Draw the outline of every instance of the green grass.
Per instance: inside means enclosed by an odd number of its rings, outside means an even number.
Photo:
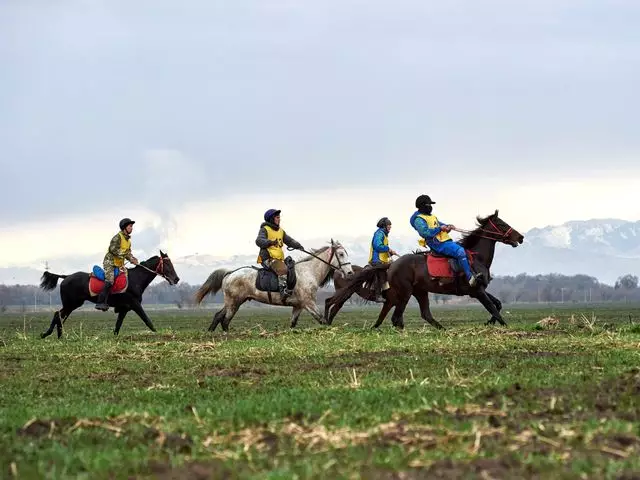
[[[115,315],[88,311],[77,312],[67,323],[63,340],[37,338],[48,326],[50,314],[3,314],[0,323],[0,479],[17,473],[20,478],[297,478],[490,478],[520,477],[565,478],[614,478],[640,473],[640,323],[633,323],[638,309],[602,307],[520,308],[505,307],[508,329],[483,326],[488,314],[477,308],[438,308],[433,313],[448,328],[444,333],[424,326],[414,310],[406,314],[406,331],[398,332],[385,323],[379,332],[369,330],[378,310],[364,309],[340,313],[331,328],[317,326],[307,314],[302,316],[297,331],[288,330],[289,309],[243,309],[232,322],[229,335],[206,333],[212,312],[149,312],[160,332],[151,334],[135,315],[128,316],[119,338],[112,337]],[[536,326],[536,322],[551,313],[560,319],[560,325],[550,330]],[[569,322],[570,315],[596,317],[593,326]]]

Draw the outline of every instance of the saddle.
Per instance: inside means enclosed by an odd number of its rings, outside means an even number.
[[[438,254],[432,251],[425,253],[428,273],[432,279],[455,279],[456,277],[464,275],[464,271],[460,267],[455,258]],[[473,265],[475,252],[465,250],[470,265]]]
[[[90,274],[89,281],[89,294],[92,296],[97,296],[103,289],[105,281],[105,277],[104,270],[97,265],[94,265],[93,270]],[[121,271],[116,267],[114,270],[114,283],[108,292],[111,294],[116,294],[123,293],[128,288],[128,276],[125,270]]]
[[[265,292],[272,292],[279,293],[278,277],[274,271],[266,267],[259,268],[254,266],[253,268],[257,270],[257,277],[255,286],[257,290]],[[287,267],[287,287],[289,290],[293,290],[297,282],[297,278],[295,270],[295,262],[291,257],[287,257],[284,262]]]

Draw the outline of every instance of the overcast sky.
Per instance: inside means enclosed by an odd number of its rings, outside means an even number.
[[[88,0],[0,0],[0,205],[0,266],[63,254],[104,252],[121,216],[138,220],[134,248],[166,247],[175,255],[194,253],[230,254],[251,252],[264,209],[281,207],[286,230],[299,239],[371,234],[380,215],[391,216],[396,234],[411,235],[408,220],[418,193],[435,196],[439,213],[446,221],[470,228],[474,216],[500,208],[503,218],[519,230],[593,216],[640,219],[640,94],[640,2],[596,0],[337,1]]]

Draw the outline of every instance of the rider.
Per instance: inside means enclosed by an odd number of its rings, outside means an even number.
[[[379,266],[389,264],[392,256],[398,253],[389,247],[388,237],[392,224],[389,218],[383,217],[377,223],[378,230],[374,234],[370,246],[369,265],[374,266]],[[387,281],[386,274],[386,269],[379,269],[377,278],[378,280],[378,287],[376,290],[376,301],[385,301],[386,292],[390,287]]]
[[[281,210],[269,209],[264,213],[264,221],[260,226],[259,232],[255,242],[260,249],[259,255],[256,262],[261,264],[266,268],[271,269],[278,277],[278,283],[282,302],[284,302],[293,292],[287,288],[287,266],[284,261],[283,244],[295,249],[303,250],[302,245],[287,234],[280,226],[280,216]]]
[[[134,221],[128,218],[124,218],[119,223],[120,231],[112,237],[108,250],[103,261],[103,267],[105,275],[105,279],[104,286],[98,297],[95,308],[106,312],[109,308],[107,301],[109,294],[109,290],[112,286],[114,282],[114,271],[117,266],[119,273],[127,274],[127,270],[124,266],[125,259],[135,265],[139,264],[138,260],[131,254],[131,242],[130,237],[132,232]]]
[[[470,286],[474,287],[478,282],[480,275],[474,275],[471,270],[466,253],[463,247],[452,240],[448,233],[456,227],[440,222],[436,216],[432,214],[432,205],[435,204],[428,195],[419,195],[415,201],[415,205],[418,210],[411,216],[410,223],[423,239],[427,246],[434,252],[438,254],[455,258],[460,266],[464,271]]]

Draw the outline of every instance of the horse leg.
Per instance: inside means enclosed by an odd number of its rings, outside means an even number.
[[[119,311],[114,331],[114,335],[119,335],[119,332],[123,323],[124,319],[127,314],[129,310],[123,310]]]
[[[228,333],[229,327],[230,322],[237,312],[239,308],[244,302],[236,305],[230,306],[225,307],[226,312],[225,313],[224,318],[221,319],[222,328],[225,333]]]
[[[421,317],[426,321],[433,326],[438,329],[445,329],[438,321],[436,321],[431,312],[429,306],[429,302],[428,293],[424,293],[414,293],[414,297],[417,299],[420,309]]]
[[[393,326],[404,330],[403,314],[410,299],[412,293],[410,291],[399,298],[393,313],[392,318],[392,322]]]
[[[157,331],[148,315],[147,315],[139,301],[133,298],[130,305],[132,310],[142,319],[145,324],[151,331],[155,332]]]
[[[44,332],[40,335],[43,339],[49,336],[53,333],[54,328],[58,326],[59,318],[59,311],[56,311],[53,316],[49,329]]]
[[[480,301],[480,302],[485,308],[492,316],[492,320],[494,317],[501,325],[505,326],[507,325],[496,306],[492,301],[489,296],[484,290],[483,288],[478,288],[470,295]]]
[[[296,306],[297,307],[293,307],[291,319],[291,324],[290,328],[295,328],[297,324],[300,315],[302,311],[302,309],[301,308]]]
[[[499,312],[501,312],[502,308],[502,304],[499,299],[494,296],[488,292],[485,292],[494,305],[498,311]],[[493,316],[486,323],[486,325],[492,324],[496,324],[497,318]]]
[[[383,305],[376,322],[373,326],[372,328],[375,329],[380,327],[389,312],[393,306],[393,302],[387,299]]]
[[[223,307],[223,308],[214,314],[212,321],[207,331],[214,332],[220,322],[224,319],[226,312],[226,307]]]
[[[335,304],[331,310],[331,312],[327,319],[327,311],[325,307],[325,313],[326,323],[327,325],[331,325],[333,321],[333,320],[337,315],[346,302],[346,301]]]
[[[316,321],[322,325],[323,323],[322,318],[323,320],[323,315],[320,311],[315,303],[316,302],[312,302],[304,305],[303,308],[311,314]]]

